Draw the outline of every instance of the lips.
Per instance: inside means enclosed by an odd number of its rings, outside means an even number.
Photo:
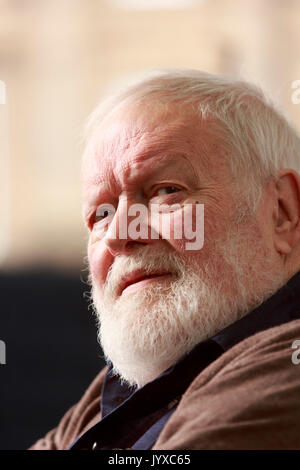
[[[122,295],[123,291],[128,287],[132,285],[148,279],[153,279],[157,278],[164,277],[172,274],[169,272],[165,272],[159,271],[151,273],[146,273],[145,271],[139,270],[140,271],[135,271],[122,277],[119,287],[119,295]]]

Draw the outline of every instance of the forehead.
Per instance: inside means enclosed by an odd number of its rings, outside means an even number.
[[[94,133],[87,148],[83,163],[83,186],[84,190],[96,185],[110,185],[113,192],[117,192],[134,178],[142,177],[150,171],[166,166],[178,166],[178,171],[188,170],[197,174],[197,169],[202,168],[207,165],[210,151],[214,144],[207,127],[190,109],[174,104],[166,106],[151,101],[143,104],[127,105],[122,105],[113,111],[103,120]]]

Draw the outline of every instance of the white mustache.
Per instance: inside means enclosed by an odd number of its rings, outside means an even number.
[[[123,256],[116,258],[114,262],[111,266],[108,271],[104,289],[104,291],[115,292],[125,276],[129,276],[135,271],[141,270],[145,272],[145,275],[158,271],[167,272],[171,272],[178,276],[185,272],[185,263],[178,254],[176,255],[172,253],[162,253],[159,255],[150,255],[146,252],[147,248],[144,248],[145,252],[139,252],[138,256],[132,255],[128,258]]]

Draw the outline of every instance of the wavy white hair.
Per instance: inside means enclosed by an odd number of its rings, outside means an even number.
[[[91,138],[101,121],[107,114],[118,106],[125,103],[136,103],[151,99],[167,104],[177,102],[182,106],[189,106],[192,112],[201,119],[209,121],[212,125],[212,131],[223,153],[227,157],[230,168],[237,187],[251,211],[255,211],[265,182],[270,178],[276,178],[276,174],[283,168],[291,168],[300,173],[300,136],[287,119],[275,106],[258,87],[243,81],[220,75],[214,75],[195,70],[183,70],[155,71],[101,103],[89,117],[85,131],[87,142]]]

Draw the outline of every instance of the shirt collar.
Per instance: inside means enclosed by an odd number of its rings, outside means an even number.
[[[239,320],[224,329],[212,338],[216,342],[226,351],[238,343],[254,334],[272,327],[278,326],[285,323],[300,317],[300,271],[274,294],[260,305]]]

